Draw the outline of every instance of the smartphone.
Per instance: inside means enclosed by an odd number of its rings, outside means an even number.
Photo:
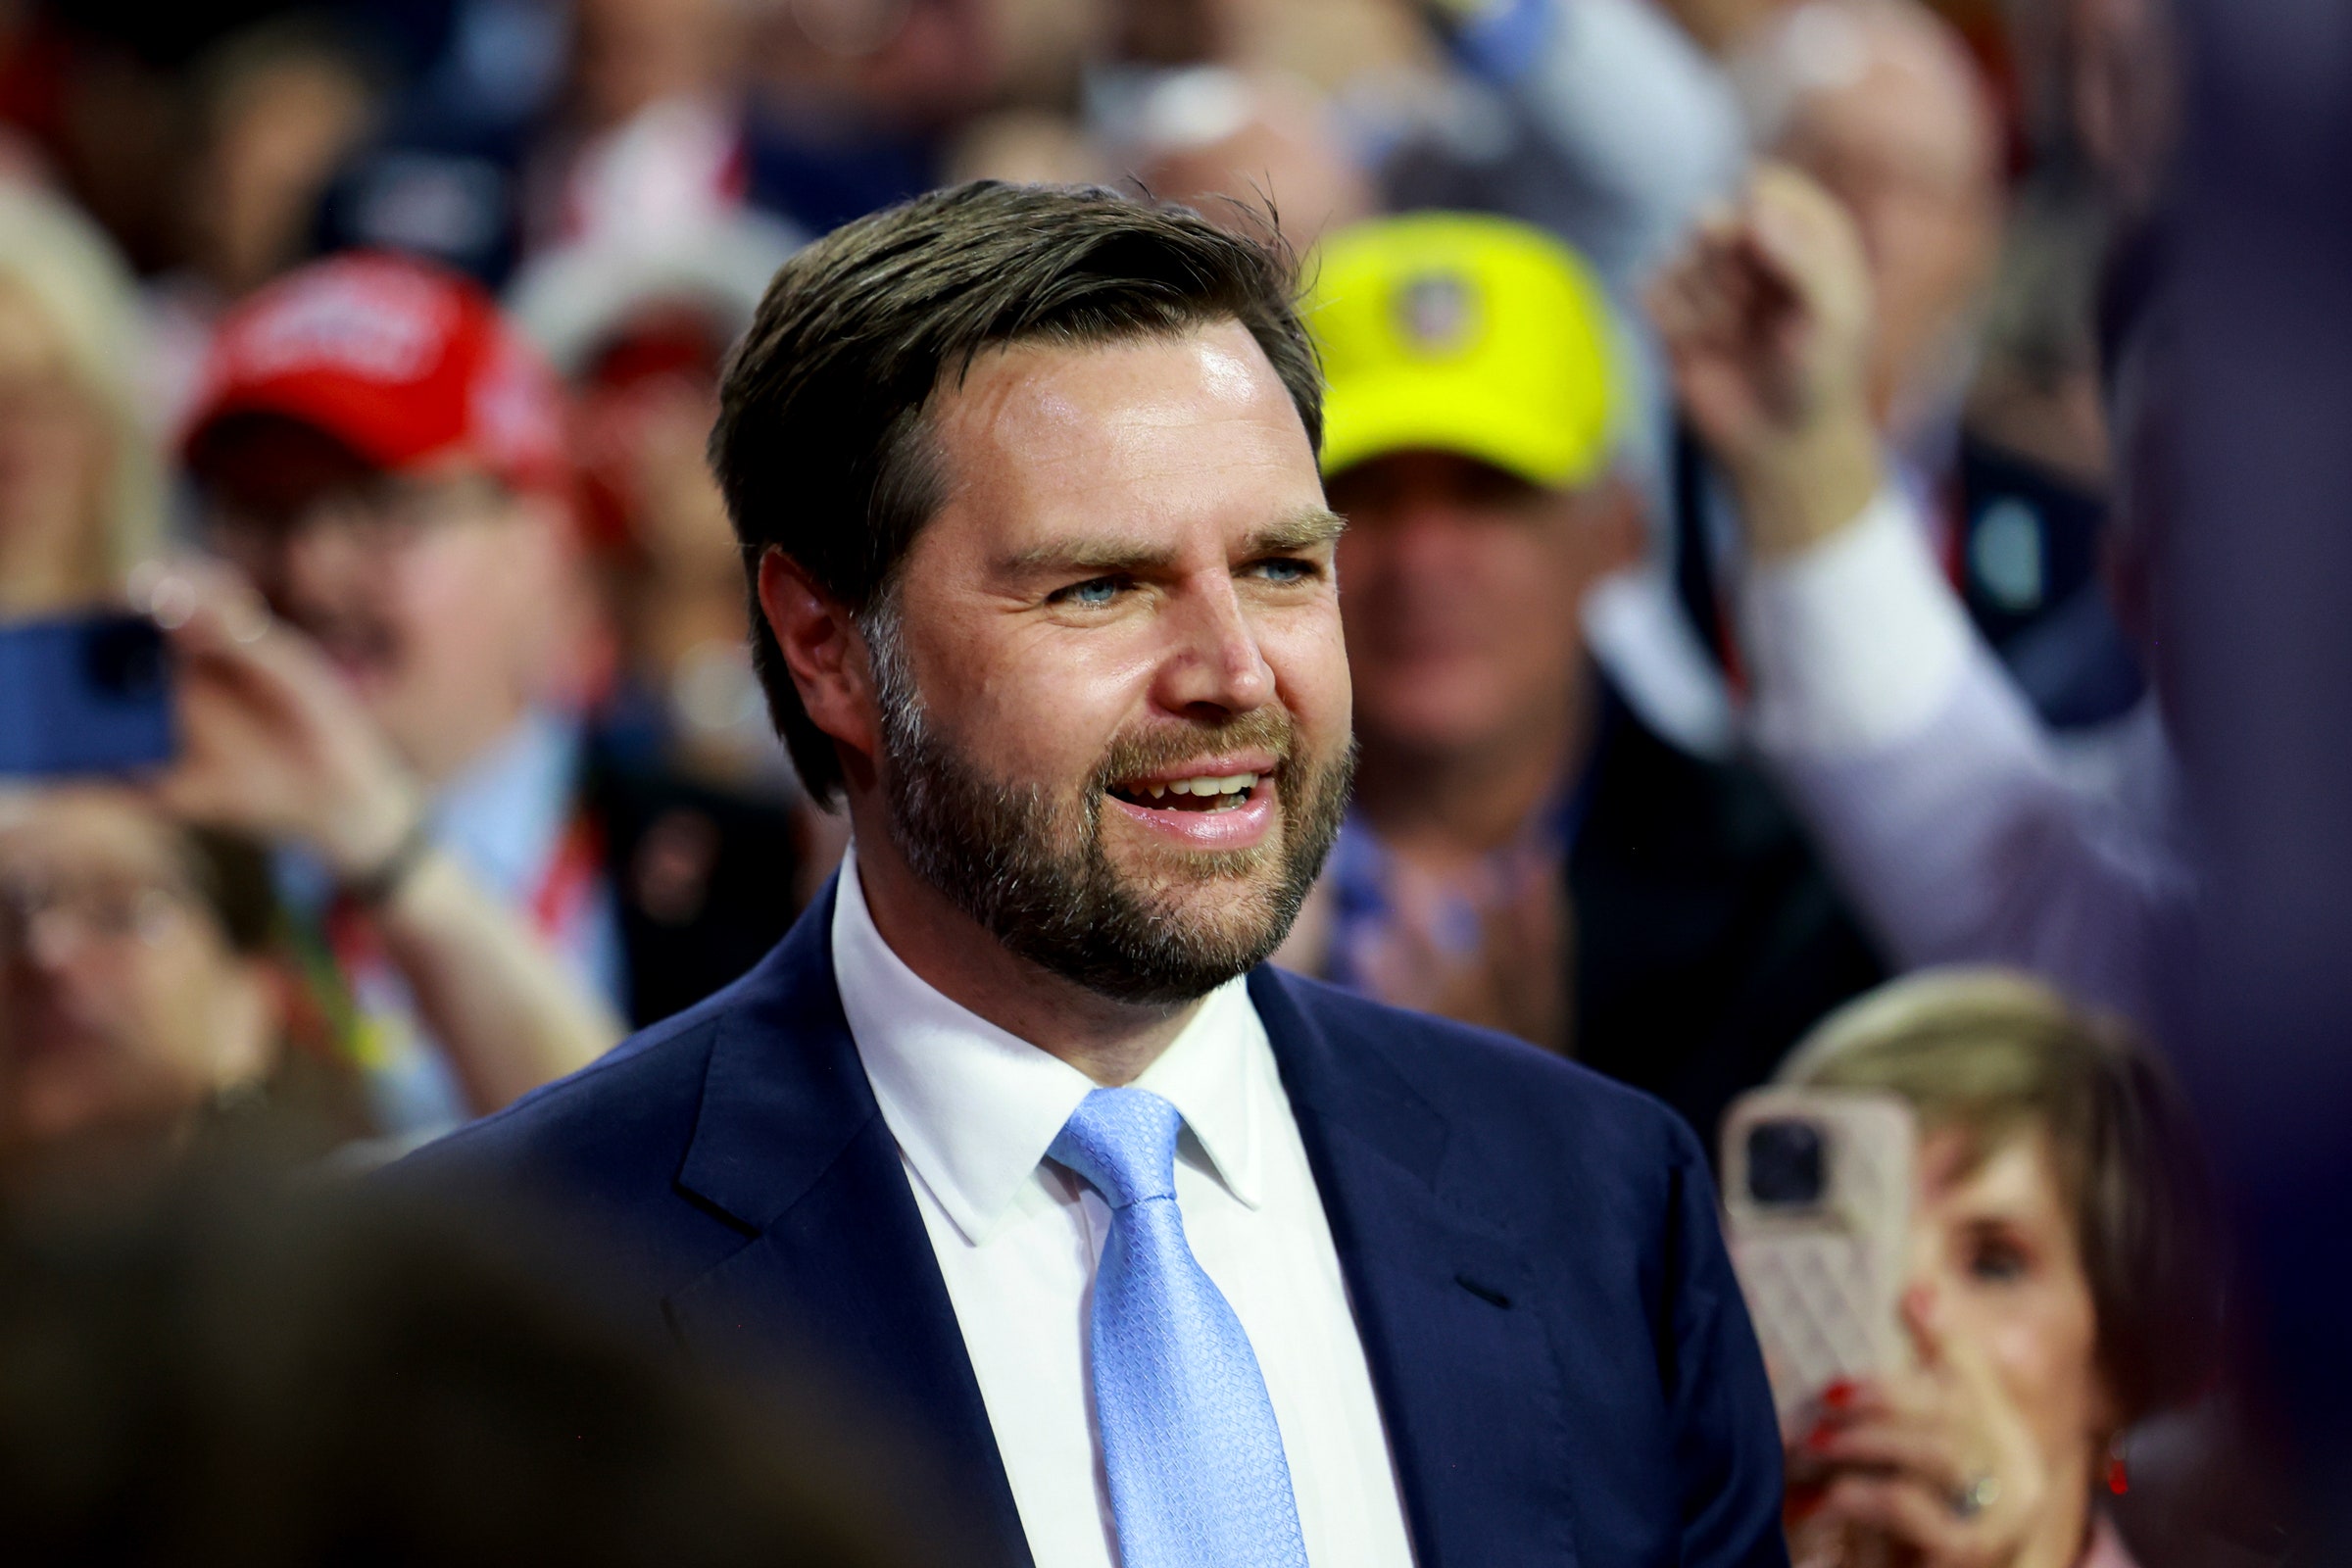
[[[1906,1271],[1917,1152],[1916,1118],[1906,1101],[1877,1091],[1768,1088],[1743,1095],[1728,1111],[1721,1140],[1727,1243],[1761,1344],[1783,1425],[1833,1382],[1891,1371],[1910,1354],[1898,1308]]]
[[[122,612],[98,612],[80,615],[0,622],[0,779],[50,778],[129,773],[164,764],[175,755],[177,734],[170,653],[161,630],[147,617]]]

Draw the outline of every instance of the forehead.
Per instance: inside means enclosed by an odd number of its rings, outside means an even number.
[[[1921,1200],[1931,1211],[1996,1211],[2020,1215],[2040,1214],[2063,1218],[2066,1208],[2055,1156],[2047,1131],[2037,1123],[2025,1122],[1989,1131],[1956,1125],[1936,1126],[1924,1132],[1920,1147]]]
[[[1911,51],[1882,49],[1856,81],[1808,95],[1798,106],[1786,139],[1789,151],[1799,156],[1827,154],[1864,168],[1911,172],[1960,182],[1988,174],[1996,152],[1990,123],[1963,78]]]
[[[959,384],[949,383],[932,406],[932,429],[947,469],[950,511],[975,510],[1013,529],[1039,527],[1111,507],[1129,523],[1223,498],[1253,494],[1279,507],[1319,500],[1320,486],[1303,425],[1278,374],[1245,326],[1227,320],[1189,331],[1097,344],[1023,342],[980,356]]]
[[[102,873],[156,874],[172,871],[178,865],[179,842],[175,828],[129,791],[102,786],[0,792],[0,870],[36,868],[55,873]]]

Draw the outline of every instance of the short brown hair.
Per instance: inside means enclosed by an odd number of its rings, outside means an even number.
[[[2049,1140],[2093,1300],[2101,1365],[2125,1425],[2202,1394],[2218,1359],[2220,1308],[2213,1202],[2207,1166],[2185,1102],[2167,1068],[2121,1018],[2084,1009],[2029,975],[1990,966],[1924,970],[1864,995],[1820,1024],[1780,1074],[1783,1081],[1825,1087],[1886,1089],[1912,1102],[1926,1128],[1959,1128],[1979,1160],[2016,1136],[2039,1130]]]
[[[725,370],[710,454],[740,542],[751,589],[755,659],[775,724],[811,795],[830,800],[842,781],[831,740],[808,719],[757,601],[758,564],[768,548],[782,549],[826,593],[859,614],[875,606],[917,532],[942,500],[942,476],[924,435],[923,412],[936,387],[987,349],[1033,338],[1086,345],[1181,332],[1215,321],[1239,321],[1259,344],[1295,402],[1311,445],[1320,448],[1320,378],[1313,351],[1296,313],[1297,268],[1269,223],[1260,238],[1227,232],[1185,208],[1139,201],[1105,189],[971,181],[847,223],[803,251],[781,269]]]

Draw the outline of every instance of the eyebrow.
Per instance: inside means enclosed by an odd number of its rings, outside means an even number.
[[[1253,535],[1246,544],[1246,555],[1254,557],[1298,551],[1335,542],[1348,527],[1348,519],[1327,508],[1316,507],[1300,512]]]
[[[1008,571],[1025,573],[1049,570],[1103,573],[1136,572],[1162,569],[1174,564],[1179,553],[1170,546],[1109,536],[1056,542],[1014,553],[1003,564]],[[1348,526],[1345,517],[1321,507],[1302,510],[1252,534],[1242,545],[1245,560],[1309,549],[1335,541]]]

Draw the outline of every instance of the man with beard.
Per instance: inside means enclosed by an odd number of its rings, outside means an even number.
[[[855,846],[835,883],[753,975],[577,1076],[417,1155],[395,1175],[454,1196],[519,1190],[557,1240],[605,1248],[594,1281],[628,1318],[722,1367],[754,1369],[785,1344],[815,1348],[867,1405],[920,1430],[976,1506],[971,1555],[1054,1568],[1780,1561],[1777,1435],[1755,1347],[1718,1235],[1703,1156],[1680,1120],[1634,1093],[1502,1037],[1384,1007],[1265,968],[1331,845],[1350,775],[1349,696],[1328,512],[1316,470],[1321,387],[1280,255],[1185,213],[1098,192],[978,182],[844,226],[783,268],[730,368],[711,449],[754,583],[759,659],[778,725],[811,790],[846,801]]]

